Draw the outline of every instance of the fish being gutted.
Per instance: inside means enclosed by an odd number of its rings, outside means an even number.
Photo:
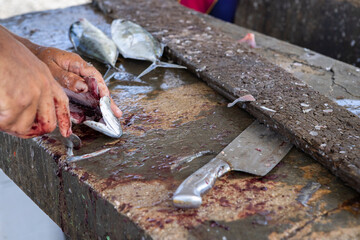
[[[97,83],[94,78],[84,78],[88,86],[88,92],[84,93],[75,93],[67,89],[64,89],[70,100],[69,104],[70,108],[71,121],[74,123],[79,124],[83,123],[93,129],[113,138],[119,138],[122,134],[122,130],[120,122],[115,116],[111,109],[111,105],[110,98],[106,96],[100,98]]]
[[[112,22],[111,27],[111,32],[112,38],[119,50],[123,57],[126,58],[151,61],[152,63],[149,67],[142,72],[138,77],[139,78],[143,76],[158,67],[171,68],[181,68],[186,69],[186,67],[184,66],[162,62],[159,60],[163,54],[164,45],[160,44],[150,33],[140,26],[130,21],[125,20],[121,19],[117,19]]]
[[[69,33],[69,37],[76,51],[85,56],[92,58],[109,65],[115,68],[115,64],[117,60],[118,56],[118,51],[116,46],[114,42],[103,33],[102,31],[85,19],[81,19],[75,22],[70,26]]]
[[[91,120],[87,120],[83,122],[86,125],[108,136],[115,138],[119,138],[122,134],[122,130],[120,121],[115,116],[112,110],[111,109],[111,102],[109,97],[105,96],[100,99],[100,108],[103,118],[98,122]]]

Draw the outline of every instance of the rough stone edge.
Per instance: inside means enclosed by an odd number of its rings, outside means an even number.
[[[318,148],[320,140],[315,137],[302,136],[287,122],[280,122],[273,118],[273,114],[263,110],[253,102],[249,104],[243,105],[244,109],[274,130],[291,140],[294,144],[326,167],[333,173],[338,176],[354,189],[360,192],[360,171],[359,167],[355,165],[359,156],[359,150],[354,149],[349,155],[353,155],[349,158],[341,155],[339,147],[333,145],[324,151],[320,151]],[[200,66],[184,57],[184,53],[173,45],[169,44],[168,52],[168,56],[178,62],[187,66],[189,70],[198,76],[226,97],[233,99],[239,96],[234,93],[234,87],[223,81],[218,80],[211,76],[211,71],[201,72],[196,71]],[[143,23],[144,19],[149,9],[145,4],[152,5],[150,2],[157,2],[153,0],[146,3],[138,2],[120,1],[121,3],[116,4],[117,1],[109,2],[101,0],[93,0],[93,4],[100,8],[106,14],[111,17],[116,18],[117,11],[120,11],[126,8],[129,11],[128,18],[132,12],[132,20],[136,22],[140,19],[139,25]],[[332,103],[331,106],[338,115],[336,116],[337,120],[333,123],[338,123],[354,125],[360,127],[360,119],[356,116],[348,112],[342,107]],[[200,14],[184,8],[174,2],[167,1],[163,6],[167,5],[166,7],[173,10],[178,14],[192,12],[186,15],[187,19],[192,18],[199,18]],[[270,63],[253,53],[247,55],[254,62],[259,61],[266,66],[270,66],[282,75],[286,75],[291,80],[300,81],[282,69]],[[310,99],[319,98],[315,105],[325,102],[332,102],[332,101],[313,90],[308,86],[304,87],[312,94],[316,94]],[[156,9],[152,9],[151,13],[152,15],[149,20],[156,15],[156,20],[168,23],[165,18],[161,19],[162,13],[167,11]],[[229,39],[218,31],[220,37],[215,40],[226,45]],[[161,30],[151,25],[150,31]],[[166,34],[159,33],[156,37],[163,38]],[[356,133],[360,130],[354,126],[352,130]],[[352,135],[348,130],[347,135]],[[343,139],[337,139],[341,142]],[[178,28],[181,29],[180,23]]]
[[[87,184],[81,181],[78,176],[72,173],[70,168],[54,154],[47,151],[33,139],[24,140],[4,133],[0,133],[0,168],[62,229],[64,233],[72,239],[152,239],[145,231],[131,221],[127,216],[119,213],[116,208],[105,199],[100,196]]]
[[[301,46],[306,47],[330,56],[335,57],[340,53],[340,60],[349,62],[349,64],[360,66],[357,61],[360,51],[358,43],[360,39],[358,17],[360,13],[360,1],[356,0],[333,0],[301,1],[297,4],[288,4],[288,1],[280,0],[270,1],[259,0],[255,1],[243,1],[237,6],[235,23],[250,29],[253,29],[268,35],[288,41]],[[352,42],[355,41],[354,46]]]

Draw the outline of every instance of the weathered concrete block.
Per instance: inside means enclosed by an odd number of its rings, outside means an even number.
[[[48,136],[30,140],[21,140],[4,134],[0,135],[0,167],[73,239],[213,239],[247,239],[282,238],[310,236],[316,238],[356,237],[360,235],[358,212],[359,194],[346,186],[324,168],[300,151],[294,148],[268,176],[260,178],[240,173],[231,173],[219,180],[213,189],[204,196],[204,205],[195,210],[183,210],[174,208],[170,198],[180,182],[215,155],[208,155],[181,166],[182,159],[200,151],[210,150],[217,154],[254,120],[252,116],[237,108],[226,108],[227,101],[187,71],[159,69],[143,78],[143,82],[133,82],[133,77],[149,64],[121,59],[121,66],[126,72],[121,72],[121,78],[112,80],[109,86],[114,99],[124,111],[123,125],[125,134],[120,140],[110,139],[79,125],[73,129],[83,140],[84,146],[75,154],[82,154],[114,145],[117,149],[106,155],[73,164],[67,164],[65,150],[61,144]],[[103,9],[115,12],[121,8],[122,17],[139,21],[154,34],[166,42],[169,36],[161,35],[172,28],[175,34],[190,30],[189,35],[185,34],[179,44],[169,45],[171,51],[175,48],[178,57],[187,63],[196,74],[203,76],[197,65],[187,58],[195,59],[194,50],[199,45],[191,39],[197,34],[209,34],[203,24],[214,30],[212,37],[213,42],[208,45],[212,51],[212,62],[218,62],[229,74],[233,71],[226,63],[227,57],[222,48],[244,34],[247,30],[191,11],[178,8],[175,2],[149,1],[125,1],[113,6],[104,5]],[[334,66],[335,78],[339,84],[353,81],[357,73],[355,68],[262,35],[257,35],[260,47],[256,52],[312,85],[317,76],[321,76],[320,84],[314,86],[333,98],[347,93],[340,87],[332,84],[332,72],[326,70],[328,62]],[[67,35],[69,25],[80,17],[85,17],[108,34],[110,20],[89,5],[65,9],[29,14],[0,21],[9,29],[40,44],[72,50]],[[309,197],[306,207],[296,199],[310,182],[321,183],[321,188]],[[257,56],[240,47],[247,59]],[[211,78],[212,64],[210,60],[209,68],[205,72]],[[277,72],[289,76],[283,70],[271,65]],[[102,65],[92,61],[102,71],[106,70]],[[259,63],[268,66],[258,56]],[[224,89],[217,83],[218,90]],[[174,8],[166,8],[168,3]],[[327,87],[319,86],[325,82]]]
[[[244,48],[230,37],[223,34],[220,29],[211,28],[198,13],[186,9],[175,2],[167,1],[114,1],[110,2],[98,0],[94,1],[105,13],[114,18],[127,18],[144,26],[152,32],[156,32],[156,36],[168,45],[169,53],[174,59],[186,65],[188,69],[229,98],[234,99],[246,93],[252,94],[258,101],[243,105],[244,109],[261,121],[288,138],[298,147],[317,160],[355,189],[360,192],[360,164],[358,160],[360,153],[360,138],[360,118],[342,108],[281,68],[267,61],[256,54]],[[325,127],[319,131],[314,130],[319,124]],[[147,12],[148,8],[153,8],[152,13]],[[157,22],[156,26],[150,24],[149,22]],[[303,104],[309,107],[304,110]],[[172,14],[161,14],[165,12]]]
[[[240,0],[238,6],[235,19],[235,23],[239,25],[265,34],[280,39],[305,47],[326,55],[354,65],[360,66],[360,0],[307,0],[297,1],[275,0]]]

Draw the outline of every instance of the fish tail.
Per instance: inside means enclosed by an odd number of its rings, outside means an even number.
[[[108,76],[105,77],[104,75],[104,80],[106,84],[108,84],[111,78],[112,79],[114,77],[117,72],[114,72],[112,73]]]
[[[140,78],[153,70],[158,67],[158,64],[155,62],[153,63],[141,73],[138,75],[136,79],[140,79]]]
[[[157,67],[170,68],[186,69],[187,69],[187,67],[175,64],[173,64],[165,62],[158,61],[157,63]]]
[[[173,68],[186,69],[186,67],[184,66],[179,65],[175,64],[168,63],[159,61],[155,61],[157,62],[154,62],[146,69],[141,73],[140,74],[137,78],[138,79],[140,78],[151,71],[158,67],[167,68]]]
[[[106,84],[108,84],[111,78],[112,79],[116,74],[117,73],[122,71],[122,70],[114,65],[115,66],[112,66],[108,65],[108,69],[104,75],[103,78]]]

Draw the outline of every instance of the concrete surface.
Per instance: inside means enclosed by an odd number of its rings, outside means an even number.
[[[240,106],[260,121],[287,138],[297,147],[311,156],[322,164],[353,188],[360,192],[360,164],[358,160],[360,153],[360,118],[344,109],[325,96],[321,94],[286,70],[240,44],[224,33],[222,28],[214,28],[204,18],[203,14],[187,9],[173,1],[143,1],[115,0],[111,1],[95,0],[96,4],[104,13],[113,18],[127,18],[145,27],[168,46],[168,56],[177,62],[186,65],[189,71],[196,75],[221,94],[231,100],[238,98],[245,94],[250,93],[255,97],[256,101],[243,104]],[[335,73],[333,66],[328,70]],[[313,59],[311,54],[305,58]],[[148,11],[149,7],[153,11]]]
[[[283,161],[264,179],[238,173],[231,173],[222,178],[204,198],[204,205],[197,210],[182,210],[174,208],[171,203],[171,195],[183,179],[212,157],[208,155],[187,164],[178,165],[184,157],[209,149],[217,153],[252,122],[253,118],[240,109],[226,107],[227,101],[186,71],[182,70],[159,69],[140,81],[134,81],[134,76],[149,64],[133,61],[120,60],[120,68],[124,70],[109,86],[115,100],[125,112],[123,120],[125,135],[119,140],[109,139],[82,126],[75,127],[74,131],[83,139],[84,145],[76,154],[80,154],[115,145],[117,150],[107,155],[74,164],[66,164],[65,149],[55,140],[46,136],[32,140],[21,140],[1,133],[0,166],[72,239],[140,239],[233,239],[326,238],[331,239],[360,237],[359,194],[347,187],[323,167],[299,150],[293,149]],[[70,23],[80,17],[85,17],[108,33],[110,20],[88,6],[20,16],[0,22],[13,31],[38,43],[71,50],[71,45],[67,38],[67,31]],[[284,54],[280,59],[285,66],[293,65],[295,69],[307,69],[307,65],[292,64],[293,59]],[[325,71],[323,67],[313,67],[314,72],[304,71],[300,78],[305,81],[309,76]],[[342,79],[347,82],[347,68],[357,73],[355,68],[339,63],[339,74],[345,72]],[[316,59],[306,58],[322,65],[330,59],[317,55]],[[313,182],[322,186],[314,192],[306,192]],[[280,49],[283,43],[272,39],[274,45]],[[105,66],[92,61],[102,72]],[[211,19],[207,22],[216,26],[217,22]],[[267,52],[265,47],[255,50]],[[226,25],[221,25],[226,33]],[[288,52],[293,50],[289,44]],[[316,53],[308,52],[312,57]],[[299,200],[308,198],[307,202]]]
[[[258,48],[252,50],[260,55],[270,62],[272,62],[289,72],[309,85],[317,91],[333,100],[340,105],[345,107],[350,111],[359,116],[360,102],[359,104],[360,94],[360,86],[359,82],[360,74],[360,68],[353,66],[302,47],[297,46],[246,28],[227,23],[207,16],[214,26],[220,28],[226,35],[230,36],[235,40],[240,39],[248,33],[254,33]]]
[[[323,54],[351,64],[360,67],[360,2],[359,0],[305,0],[299,1],[273,0],[241,0],[237,9],[235,22],[245,28],[252,29],[270,36],[290,42],[296,45],[302,46]]]

